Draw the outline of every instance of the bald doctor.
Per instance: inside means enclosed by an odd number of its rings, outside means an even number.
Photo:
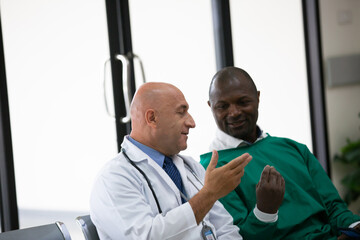
[[[189,129],[195,127],[195,123],[188,111],[189,106],[180,90],[171,84],[153,82],[142,85],[136,93],[131,106],[132,130],[130,135],[124,137],[122,145],[122,151],[102,168],[94,184],[90,200],[90,214],[101,239],[162,239],[205,239],[241,239],[238,227],[233,225],[233,219],[217,200],[230,192],[239,184],[244,173],[244,168],[252,158],[249,154],[245,154],[235,159],[223,167],[215,168],[219,154],[214,150],[209,167],[206,172],[202,166],[190,157],[180,155],[179,152],[187,148],[187,141]]]

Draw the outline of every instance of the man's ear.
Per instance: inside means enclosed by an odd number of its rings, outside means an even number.
[[[207,101],[209,107],[211,107],[211,105],[210,101]]]
[[[156,127],[157,121],[156,113],[154,109],[148,109],[145,113],[145,118],[146,124],[151,126]]]
[[[259,103],[260,101],[260,91],[257,91],[257,97]]]

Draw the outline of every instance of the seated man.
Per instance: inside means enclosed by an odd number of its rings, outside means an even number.
[[[241,235],[246,239],[337,239],[340,227],[352,227],[358,225],[360,217],[352,214],[339,196],[335,188],[316,158],[311,153],[306,146],[290,139],[270,136],[262,131],[256,124],[258,117],[258,107],[260,94],[248,73],[241,69],[234,67],[228,67],[221,70],[214,76],[210,86],[208,102],[218,127],[216,137],[209,148],[217,150],[219,155],[218,166],[226,165],[235,157],[248,152],[254,159],[248,164],[240,185],[228,195],[220,200],[233,217],[235,225],[239,226]],[[205,167],[209,166],[211,153],[201,155],[201,162]],[[344,234],[338,239],[347,239]]]
[[[125,136],[122,145],[122,151],[102,169],[94,184],[90,201],[90,216],[96,227],[101,239],[152,239],[156,240],[171,239],[242,239],[237,226],[233,225],[233,220],[231,216],[217,200],[230,192],[239,184],[244,173],[244,168],[251,159],[250,154],[245,154],[235,159],[230,163],[220,168],[216,168],[218,152],[214,151],[207,171],[198,163],[191,158],[177,154],[182,150],[186,149],[189,129],[195,127],[195,123],[188,111],[189,106],[180,90],[172,85],[164,83],[146,83],[140,87],[136,93],[131,105],[132,130],[129,136]]]

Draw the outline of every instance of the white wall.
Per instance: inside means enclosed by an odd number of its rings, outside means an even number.
[[[356,140],[360,138],[360,120],[358,116],[360,112],[360,84],[353,84],[344,86],[332,87],[326,87],[326,106],[328,125],[329,144],[330,148],[332,179],[340,194],[343,195],[344,191],[340,181],[351,169],[342,165],[343,164],[333,162],[333,157],[346,143],[346,139]],[[320,0],[320,7],[322,33],[323,53],[324,62],[328,57],[332,57],[353,54],[360,54],[360,1],[356,0]],[[360,208],[360,201],[350,206],[354,212]]]

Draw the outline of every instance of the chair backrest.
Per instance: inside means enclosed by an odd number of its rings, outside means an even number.
[[[79,225],[80,226],[86,240],[100,240],[95,226],[91,220],[90,215],[86,215],[84,216],[80,216],[76,218],[76,221]]]
[[[71,238],[69,233],[65,225],[61,222],[54,222],[56,223],[27,228],[15,230],[0,233],[0,240],[71,240]]]

